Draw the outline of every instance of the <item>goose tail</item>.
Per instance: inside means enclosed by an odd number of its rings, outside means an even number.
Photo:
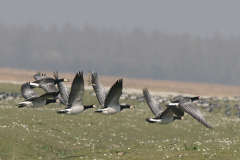
[[[100,110],[98,110],[94,112],[98,113],[102,113],[104,111]]]
[[[151,121],[151,119],[147,119],[145,120],[149,123],[157,123],[155,121]]]
[[[22,108],[26,106],[24,105],[15,105],[19,107],[17,108]]]
[[[61,111],[57,111],[57,113],[62,114],[67,113],[67,110],[59,110]]]

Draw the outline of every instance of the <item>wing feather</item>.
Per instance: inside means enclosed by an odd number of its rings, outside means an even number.
[[[28,83],[24,83],[21,87],[21,90],[22,96],[26,99],[34,98],[39,97],[30,87],[30,82],[26,82]]]
[[[108,93],[104,87],[99,80],[96,72],[92,72],[91,75],[91,82],[94,90],[96,94],[96,96],[100,105],[103,107],[104,107],[104,103]]]
[[[213,129],[213,127],[209,125],[202,115],[199,109],[191,103],[191,101],[184,99],[180,101],[179,105],[181,108],[182,109],[189,114],[194,118],[205,126],[210,129]]]
[[[105,100],[104,107],[113,106],[118,106],[119,104],[119,99],[122,93],[122,79],[120,79],[116,81],[114,85],[110,88],[109,92]]]
[[[147,88],[143,88],[143,94],[146,101],[153,114],[157,117],[161,117],[160,116],[163,112],[164,110],[158,101],[155,100],[149,92]]]
[[[57,85],[59,89],[61,97],[62,98],[64,103],[67,104],[68,102],[69,97],[70,93],[69,89],[68,89],[64,83],[65,82],[60,82],[58,83],[57,84]],[[60,79],[58,75],[58,74],[57,70],[56,72],[53,72],[53,74],[56,80]]]
[[[83,72],[78,72],[80,73],[77,73],[72,83],[71,89],[68,101],[68,106],[71,107],[73,103],[73,102],[78,101],[82,104],[82,100],[84,95],[84,85]]]

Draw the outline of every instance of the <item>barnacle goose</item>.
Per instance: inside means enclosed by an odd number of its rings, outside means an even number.
[[[21,91],[22,95],[26,100],[23,101],[18,104],[18,108],[21,108],[26,106],[35,108],[36,107],[40,107],[46,105],[50,103],[58,103],[61,101],[58,99],[47,99],[50,98],[54,98],[58,96],[59,92],[55,92],[43,94],[44,95],[39,96],[31,89],[30,84],[28,81],[27,83],[23,84],[21,88]]]
[[[165,124],[170,123],[177,119],[180,120],[186,119],[184,117],[180,116],[174,116],[172,110],[171,112],[170,108],[167,108],[164,110],[158,101],[155,99],[153,97],[149,92],[147,88],[143,88],[143,94],[146,101],[153,114],[155,115],[155,118],[146,119],[147,122],[152,123]]]
[[[177,116],[182,115],[186,112],[192,116],[194,118],[201,123],[206,127],[210,129],[213,129],[213,127],[207,123],[207,122],[202,115],[200,111],[192,102],[195,100],[202,100],[202,97],[200,96],[196,96],[198,97],[189,97],[181,98],[181,99],[176,101],[173,103],[169,103],[167,106],[169,109],[173,111],[173,113],[177,115]]]
[[[131,108],[132,109],[136,107],[132,105],[123,105],[119,104],[119,100],[122,93],[122,89],[123,85],[122,83],[122,79],[117,80],[114,85],[110,88],[109,93],[108,93],[98,79],[97,74],[96,72],[92,72],[92,85],[95,92],[98,100],[102,108],[94,112],[106,114],[115,114],[119,112],[124,109],[129,108]]]
[[[34,75],[34,77],[36,80],[36,81],[40,82],[39,85],[39,87],[43,89],[46,93],[58,92],[58,90],[55,86],[54,81],[53,83],[52,78],[48,78],[46,75],[46,73],[41,75],[38,74]],[[62,98],[61,93],[60,91],[60,94],[56,97],[54,98],[56,99],[60,99],[60,103],[64,105],[66,105],[66,103],[64,99]],[[44,79],[46,80],[41,82],[41,80],[44,80]],[[64,83],[62,82],[59,82],[56,84],[60,83]],[[45,79],[50,79],[48,80]],[[64,80],[67,81],[69,80]]]
[[[33,82],[30,82],[30,84],[31,88],[35,88],[37,87],[41,88],[43,85],[51,89],[52,85],[55,85],[60,82],[68,82],[70,81],[66,78],[60,79],[55,79],[44,76],[38,77],[35,76],[33,77],[39,79]]]
[[[98,106],[94,105],[91,105],[87,106],[83,105],[84,87],[83,72],[78,72],[80,73],[76,73],[76,75],[72,83],[70,94],[68,100],[67,107],[65,109],[58,111],[57,112],[57,113],[61,113],[74,114],[80,113],[89,108],[94,108]]]

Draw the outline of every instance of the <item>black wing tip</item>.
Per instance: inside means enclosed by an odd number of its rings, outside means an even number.
[[[76,73],[76,76],[81,77],[83,77],[83,71],[80,71]]]
[[[118,85],[121,86],[122,86],[123,82],[123,81],[122,77],[121,79],[118,79],[113,86],[117,85],[118,87]]]
[[[118,79],[112,87],[121,87],[122,88],[123,87],[123,83],[122,79],[119,79],[119,81]],[[111,90],[111,89],[110,88],[110,90]]]
[[[102,113],[102,111],[101,110],[97,110],[97,111],[94,112],[96,113]]]
[[[117,80],[118,83],[122,83],[123,81],[122,77],[121,79]]]

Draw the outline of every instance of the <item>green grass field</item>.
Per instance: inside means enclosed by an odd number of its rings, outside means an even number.
[[[223,159],[225,160],[240,159],[240,144],[239,140],[240,132],[240,118],[235,115],[228,117],[224,114],[225,104],[221,101],[222,109],[216,109],[212,114],[200,109],[205,118],[215,129],[209,130],[186,113],[185,121],[176,121],[166,125],[150,124],[145,121],[146,118],[154,117],[146,103],[140,103],[134,100],[120,101],[135,105],[136,109],[127,109],[115,115],[106,115],[94,113],[95,109],[88,109],[83,113],[75,115],[65,115],[57,114],[56,111],[64,108],[64,106],[53,104],[38,108],[22,108],[18,109],[15,105],[24,99],[17,99],[10,101],[0,100],[0,160],[16,159],[192,159]],[[0,92],[4,91],[9,92],[20,92],[20,85],[4,84],[0,84]],[[90,95],[90,91],[85,91],[84,100],[84,104],[88,105],[93,104],[99,105],[96,98]],[[232,113],[237,113],[236,109],[232,108]],[[231,105],[238,103],[230,100]],[[44,93],[40,90],[36,91],[39,94]]]

